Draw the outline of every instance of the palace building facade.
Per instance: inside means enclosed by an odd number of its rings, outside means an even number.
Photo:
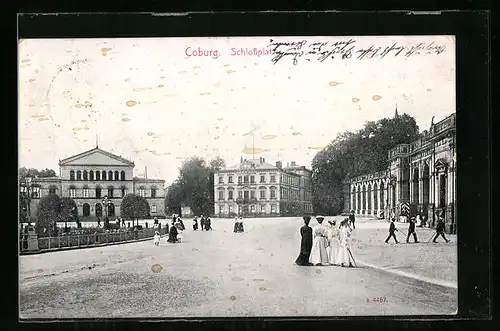
[[[151,217],[165,217],[164,201],[165,197],[165,180],[133,177],[133,171],[135,166],[133,162],[96,147],[93,149],[59,161],[59,177],[37,178],[33,180],[30,207],[32,216],[36,216],[36,211],[39,199],[52,192],[62,197],[69,197],[77,203],[79,217],[83,221],[95,221],[98,217],[102,220],[107,215],[111,221],[120,215],[121,199],[130,193],[138,194],[146,198],[149,204]],[[106,196],[109,202],[106,211],[102,201]]]
[[[409,144],[401,144],[388,151],[389,168],[385,171],[364,175],[346,180],[344,184],[344,214],[353,209],[356,215],[382,215],[386,218],[399,216],[405,214],[412,216],[418,212],[426,216],[430,226],[434,228],[438,215],[444,215],[447,233],[456,233],[456,137],[455,112],[436,124],[433,123],[428,131],[424,131],[420,139]]]
[[[239,164],[219,170],[214,176],[214,194],[215,198],[214,213],[220,217],[231,217],[236,215],[247,216],[264,216],[268,215],[285,216],[295,216],[305,213],[313,213],[311,194],[311,171],[304,166],[299,166],[292,162],[290,166],[284,167],[280,161],[273,165],[266,162],[261,156],[258,160],[241,159]]]

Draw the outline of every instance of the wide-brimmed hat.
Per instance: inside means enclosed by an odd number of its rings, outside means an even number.
[[[324,220],[325,218],[325,217],[321,215],[318,215],[314,218]]]

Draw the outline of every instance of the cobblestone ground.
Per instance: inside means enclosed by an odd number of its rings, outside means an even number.
[[[384,244],[388,226],[384,221],[360,219],[356,222],[354,251],[359,263],[359,268],[321,267],[300,267],[293,264],[299,252],[301,218],[278,218],[274,219],[245,219],[245,233],[232,233],[232,220],[212,219],[213,231],[191,231],[191,220],[185,220],[184,243],[169,245],[164,237],[159,247],[154,246],[152,241],[26,256],[20,256],[20,310],[22,318],[202,317],[243,316],[320,316],[454,314],[457,308],[457,289],[395,274],[392,270],[404,270],[409,273],[443,281],[456,282],[456,237],[449,244]],[[417,228],[422,242],[431,230]],[[360,262],[378,266],[386,270],[367,266]],[[397,224],[406,231],[407,224]]]

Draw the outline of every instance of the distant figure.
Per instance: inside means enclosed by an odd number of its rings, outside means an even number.
[[[159,246],[160,242],[160,238],[161,238],[159,233],[160,232],[156,231],[154,237],[154,244],[155,246]]]
[[[233,232],[235,233],[239,232],[239,221],[238,217],[235,217],[234,223],[234,227]]]
[[[313,245],[309,259],[309,262],[315,265],[328,265],[328,254],[326,249],[328,242],[327,240],[328,230],[322,223],[325,217],[322,216],[316,216],[317,221],[318,225],[313,228]]]
[[[389,230],[389,235],[385,241],[385,243],[389,243],[388,242],[391,237],[393,237],[396,243],[399,243],[395,235],[395,231],[398,231],[395,226],[394,219],[391,219]]]
[[[182,224],[180,218],[178,218],[174,225],[174,226],[177,230],[177,234],[176,238],[178,242],[182,242],[182,237],[183,229]]]
[[[349,216],[349,224],[353,227],[351,228],[355,229],[355,217],[354,210],[351,210]]]
[[[341,222],[340,231],[340,245],[339,250],[337,254],[336,263],[337,264],[343,267],[353,267],[354,257],[353,259],[351,248],[351,229],[349,226],[349,219],[347,218]]]
[[[205,230],[207,231],[212,230],[211,225],[211,220],[209,216],[207,216],[205,223]]]
[[[242,217],[240,215],[239,220],[239,232],[244,232],[244,226]]]
[[[99,217],[97,219],[97,227],[101,227],[101,221]]]
[[[335,221],[329,221],[330,229],[329,227],[328,238],[329,246],[327,250],[328,252],[328,261],[330,265],[334,265],[336,264],[338,252],[340,248],[340,231],[338,227],[337,226]]]
[[[122,226],[123,227],[125,227],[125,222],[124,218],[121,218]]]
[[[202,214],[200,219],[201,227],[202,232],[205,228],[206,221],[203,215]]]
[[[444,240],[448,243],[450,240],[446,238],[445,234],[444,233],[445,227],[444,218],[442,217],[440,217],[436,226],[436,232],[435,236],[433,240],[433,243],[437,243],[437,241],[436,241],[439,236],[442,236]]]
[[[180,224],[180,228],[182,232],[183,231],[185,230],[185,226],[182,219],[179,217],[177,218],[179,219],[177,219]]]
[[[195,232],[198,228],[198,221],[196,215],[193,220],[193,229]]]
[[[415,243],[419,243],[418,242],[417,236],[415,230],[415,225],[416,221],[415,217],[412,217],[410,220],[409,229],[408,227],[408,232],[406,240],[406,243],[409,243],[410,235],[413,235],[414,241]]]
[[[308,266],[312,264],[309,261],[309,256],[310,256],[313,243],[313,234],[312,229],[309,224],[311,217],[309,216],[303,216],[304,224],[300,229],[301,239],[301,246],[299,255],[295,262],[297,265],[304,266]]]
[[[145,225],[146,229],[148,229],[148,222],[146,220]]]
[[[172,225],[169,232],[169,236],[167,242],[172,243],[176,243],[177,241],[177,236],[178,234],[177,227],[173,226]]]
[[[154,225],[160,224],[159,223],[158,218],[156,217],[154,217]]]
[[[130,228],[130,222],[127,222],[127,228]]]

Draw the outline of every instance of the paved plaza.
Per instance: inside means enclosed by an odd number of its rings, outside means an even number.
[[[299,230],[303,223],[301,218],[245,219],[245,233],[232,233],[233,221],[226,219],[212,219],[213,231],[192,231],[191,220],[185,220],[184,243],[169,245],[164,237],[159,247],[154,246],[152,241],[32,255],[20,256],[20,313],[22,318],[214,317],[233,316],[347,316],[455,314],[457,307],[457,257],[456,236],[448,236],[452,242],[446,243],[440,238],[437,244],[427,242],[433,230],[417,228],[420,244],[406,244],[402,233],[396,233],[401,244],[384,244],[389,225],[383,220],[357,219],[354,235],[353,249],[359,268],[321,267],[301,267],[294,264],[300,248]],[[406,233],[407,224],[397,222],[397,226]],[[312,218],[311,226],[318,224]]]

